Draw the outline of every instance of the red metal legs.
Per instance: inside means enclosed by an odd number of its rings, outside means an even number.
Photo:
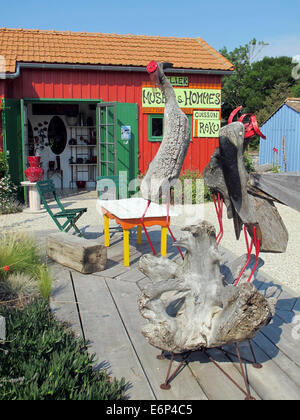
[[[155,249],[153,245],[147,230],[144,223],[144,219],[147,212],[150,206],[151,202],[152,201],[148,200],[147,206],[143,215],[142,214],[141,223],[144,230],[149,243],[153,254],[154,255],[156,254]]]
[[[220,229],[220,231],[216,238],[217,242],[217,245],[219,245],[222,239],[224,231],[223,228],[223,197],[222,199],[219,193],[218,194],[218,204],[214,195],[214,194],[212,195],[213,197],[215,207],[219,223]]]
[[[257,268],[259,261],[260,246],[260,242],[258,238],[257,237],[257,230],[256,226],[254,226],[253,231],[253,239],[251,239],[251,243],[249,247],[248,234],[247,228],[248,227],[244,226],[244,232],[247,249],[248,254],[248,258],[246,263],[239,275],[234,284],[236,286],[239,282],[251,259],[251,255],[254,244],[256,257],[256,262],[247,281],[249,284],[251,280],[253,275]]]
[[[247,261],[240,273],[234,284],[236,286],[239,282],[242,276],[250,262],[251,258],[251,254],[253,249],[253,244],[255,248],[256,262],[247,281],[249,284],[257,268],[259,261],[260,245],[260,241],[257,235],[257,229],[255,225],[253,228],[253,240],[252,238],[249,246],[249,244],[247,227],[244,224],[244,232],[247,249],[248,257]],[[220,230],[216,238],[217,242],[217,245],[219,245],[223,237],[224,232],[223,225],[223,199],[218,192],[217,200],[213,193],[213,199],[218,220],[220,228]]]
[[[148,200],[147,206],[141,219],[141,223],[144,230],[149,243],[152,251],[154,256],[155,254],[156,256],[156,252],[154,247],[147,230],[144,223],[144,219],[147,212],[150,206],[151,202],[151,200]],[[176,239],[173,234],[171,230],[169,221],[170,219],[170,215],[169,217],[170,211],[170,194],[168,194],[167,201],[167,227],[170,234],[174,242],[176,242]],[[176,247],[178,250],[182,258],[183,260],[184,258],[183,253],[179,247]]]

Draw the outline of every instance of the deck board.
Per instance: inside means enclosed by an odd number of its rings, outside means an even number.
[[[281,370],[278,366],[257,344],[252,342],[257,361],[263,365],[263,369],[256,369],[250,363],[246,363],[245,366],[248,379],[250,384],[260,396],[264,400],[300,400],[300,389],[283,370]],[[241,346],[240,350],[241,356],[249,360],[252,360],[252,355],[250,349],[246,346]],[[240,370],[239,362],[230,357],[232,359],[236,369]]]
[[[113,279],[108,279],[107,283],[115,300],[130,337],[148,378],[151,383],[157,399],[174,400],[204,400],[208,399],[187,367],[182,370],[178,376],[172,383],[171,390],[167,391],[161,390],[160,385],[164,382],[167,372],[169,364],[169,360],[157,360],[156,356],[161,352],[150,345],[149,345],[141,333],[141,328],[145,321],[138,313],[137,299],[141,292],[136,285],[131,284]],[[174,361],[174,370],[179,362]]]
[[[244,400],[246,396],[243,392],[236,387],[208,358],[204,353],[197,351],[193,355],[189,364],[191,370],[197,379],[200,385],[208,397],[209,400]],[[246,390],[242,375],[237,370],[229,359],[219,350],[215,349],[212,349],[207,351],[226,373],[232,377],[242,389]],[[260,398],[253,388],[250,388],[251,395],[255,398],[259,400]]]
[[[140,255],[149,252],[149,245],[145,242],[139,247],[134,248],[135,238],[131,239],[131,257],[132,263],[130,267],[124,267],[122,263],[123,255],[122,243],[116,236],[110,249],[109,265],[105,271],[89,275],[85,275],[72,271],[86,337],[91,341],[88,352],[96,354],[100,367],[107,367],[113,376],[119,379],[123,378],[133,386],[126,392],[130,400],[243,400],[245,396],[213,363],[209,362],[206,355],[200,352],[193,353],[185,366],[171,383],[171,390],[165,391],[160,388],[165,379],[169,364],[169,359],[159,360],[155,357],[161,352],[151,346],[141,333],[141,328],[147,321],[142,318],[138,309],[137,298],[149,280],[140,273],[137,267]],[[270,400],[300,400],[300,372],[299,329],[293,321],[300,313],[300,299],[283,290],[276,284],[281,293],[274,318],[270,324],[258,333],[252,342],[258,361],[264,366],[260,370],[254,369],[251,363],[244,363],[251,390],[251,394],[257,399]],[[54,289],[50,305],[59,319],[69,322],[78,336],[81,332],[68,269],[53,263],[50,268],[54,275]],[[223,369],[234,378],[244,390],[244,385],[237,358],[226,355],[215,349],[210,352]],[[266,278],[260,272],[256,282],[261,292],[273,283],[272,279]],[[241,355],[252,361],[252,355],[247,344],[240,344]],[[152,232],[157,247],[160,233]],[[174,258],[174,251],[170,245],[168,256]],[[174,363],[174,370],[179,362],[177,357]]]
[[[124,376],[126,382],[131,382],[132,386],[127,393],[132,399],[154,399],[153,393],[125,330],[106,284],[105,279],[101,279],[96,276],[85,276],[78,273],[73,274],[78,299],[80,306],[80,311],[86,337],[91,342],[89,352],[97,354],[99,363],[110,366],[107,368],[111,375],[119,379]]]

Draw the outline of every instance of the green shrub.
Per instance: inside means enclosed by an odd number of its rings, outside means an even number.
[[[6,276],[14,272],[17,272],[37,276],[37,267],[42,264],[42,256],[37,243],[34,238],[22,232],[5,232],[0,235],[0,268],[8,265],[11,269],[7,272],[2,271],[0,275]]]
[[[24,305],[33,298],[39,296],[39,287],[37,281],[30,276],[24,274],[18,273],[14,273],[6,277],[0,283],[0,302],[5,303],[11,305],[15,305],[16,303]]]
[[[0,343],[0,400],[119,400],[124,399],[126,385],[124,379],[120,381],[110,379],[104,370],[94,370],[95,360],[95,355],[90,356],[84,348],[84,341],[76,338],[72,332],[54,318],[46,301],[34,300],[34,302],[23,310],[0,307],[0,314],[6,317],[7,331],[7,337],[5,342]]]
[[[7,175],[8,175],[9,168],[7,159],[6,158],[5,154],[0,147],[0,179]]]
[[[20,203],[17,198],[18,188],[13,184],[11,180],[10,175],[6,174],[4,177],[0,178],[0,214],[8,214],[20,212],[22,211],[22,207]]]
[[[251,158],[248,154],[249,153],[244,153],[243,158],[245,167],[248,173],[250,173],[255,171],[255,166],[254,168],[253,162]]]
[[[184,195],[187,194],[187,195],[192,197],[192,204],[199,204],[197,201],[197,192],[196,181],[198,180],[202,180],[202,176],[200,172],[188,170],[183,173],[179,178],[182,183],[184,189],[183,194],[183,203],[184,201]],[[203,190],[200,192],[202,193],[204,198],[204,202],[207,202],[212,201],[212,195],[209,188],[208,187],[205,183],[204,180],[202,186]],[[203,198],[202,197],[198,197],[198,200]]]
[[[41,296],[45,299],[50,299],[52,280],[47,267],[43,262],[41,253],[37,243],[34,238],[21,232],[5,232],[0,235],[0,296],[7,296],[0,300],[8,300],[17,299],[26,300],[25,288],[20,292],[19,284],[13,276],[20,274],[20,277],[28,278],[35,282]],[[30,299],[31,295],[29,292],[28,296]]]

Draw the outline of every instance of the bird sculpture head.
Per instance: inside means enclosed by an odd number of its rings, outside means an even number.
[[[163,81],[164,74],[164,70],[173,66],[173,65],[174,64],[165,62],[163,63],[157,62],[153,60],[147,65],[147,71],[150,76],[151,81],[156,85],[161,85]]]
[[[266,140],[266,137],[262,133],[259,128],[256,117],[253,113],[242,114],[238,121],[244,124],[245,130],[244,139],[249,139],[254,136],[257,135]],[[228,125],[232,123],[234,118],[242,108],[242,106],[239,106],[231,113],[228,121]],[[247,118],[248,116],[251,120],[245,123],[244,122],[245,118]]]

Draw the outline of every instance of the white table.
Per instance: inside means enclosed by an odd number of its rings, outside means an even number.
[[[105,245],[107,248],[110,244],[109,227],[109,220],[112,219],[122,226],[124,238],[124,265],[129,267],[129,230],[137,226],[137,241],[140,245],[142,234],[142,227],[157,225],[161,226],[161,254],[166,258],[167,250],[167,231],[169,226],[168,214],[166,205],[161,205],[151,202],[146,214],[145,213],[148,203],[148,201],[142,198],[129,198],[131,199],[111,200],[97,200],[97,210],[104,215],[104,225]],[[177,216],[174,212],[170,210],[169,216]],[[151,242],[146,231],[145,229],[149,242]]]

